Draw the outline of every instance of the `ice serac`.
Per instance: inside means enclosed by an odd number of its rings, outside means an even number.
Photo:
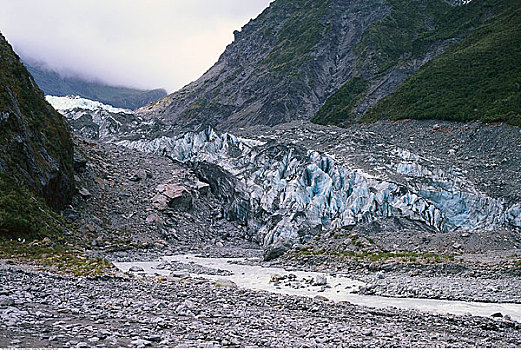
[[[418,222],[433,231],[492,229],[505,226],[521,227],[520,208],[519,204],[509,208],[501,199],[491,198],[475,189],[473,185],[463,177],[450,171],[432,168],[424,164],[428,160],[408,151],[396,148],[390,152],[390,161],[380,163],[383,167],[382,176],[389,172],[402,178],[401,182],[385,180],[338,162],[331,156],[291,143],[242,139],[227,133],[219,134],[210,128],[198,133],[189,132],[175,137],[163,137],[152,140],[119,140],[118,144],[141,151],[167,155],[179,161],[189,163],[199,175],[212,185],[212,190],[218,192],[229,201],[228,218],[242,221],[247,226],[253,238],[266,246],[283,239],[294,241],[307,239],[321,231],[375,221],[381,218],[394,218]]]

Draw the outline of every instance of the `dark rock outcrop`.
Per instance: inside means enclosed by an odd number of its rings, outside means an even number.
[[[283,255],[286,251],[290,250],[292,246],[292,242],[288,240],[280,240],[273,243],[267,247],[264,251],[264,255],[263,256],[265,261],[268,261],[273,260]]]
[[[73,174],[73,144],[64,118],[45,101],[43,94],[29,73],[4,37],[0,33],[0,172],[6,173],[15,179],[20,184],[46,200],[47,204],[56,209],[61,208],[70,200],[74,189]]]

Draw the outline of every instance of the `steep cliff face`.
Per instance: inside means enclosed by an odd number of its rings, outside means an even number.
[[[54,208],[61,208],[70,198],[74,189],[73,178],[73,146],[68,129],[63,116],[56,112],[45,100],[42,92],[3,36],[0,33],[0,171],[14,178],[18,184],[29,189],[34,193],[44,198],[49,205]]]
[[[252,125],[274,125],[294,120],[310,120],[328,98],[344,85],[353,86],[355,93],[347,91],[353,103],[349,107],[348,113],[362,114],[380,99],[390,93],[423,64],[443,52],[450,43],[457,41],[471,27],[471,23],[465,23],[456,30],[439,35],[438,31],[445,29],[447,19],[458,22],[458,16],[452,15],[453,5],[441,0],[418,1],[390,0],[352,1],[330,0],[326,1],[308,0],[297,1],[277,0],[258,17],[236,32],[234,42],[228,46],[216,64],[199,79],[166,98],[139,110],[139,114],[148,118],[157,117],[180,128],[195,128],[205,123],[224,130]]]

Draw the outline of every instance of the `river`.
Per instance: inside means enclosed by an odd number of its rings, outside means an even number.
[[[312,297],[321,296],[336,302],[345,301],[358,305],[379,308],[393,307],[407,309],[412,309],[440,314],[469,315],[488,317],[495,313],[499,313],[510,316],[513,320],[521,322],[521,304],[472,302],[414,298],[398,298],[367,295],[360,295],[353,292],[364,286],[364,282],[354,280],[338,274],[331,274],[301,271],[288,271],[282,268],[266,267],[248,263],[245,258],[204,258],[191,254],[162,257],[161,261],[114,262],[115,267],[126,273],[132,267],[141,267],[146,275],[158,275],[167,276],[173,273],[184,273],[183,269],[175,270],[157,268],[161,264],[173,262],[196,265],[206,268],[224,270],[229,272],[230,276],[225,276],[213,274],[199,274],[189,273],[192,278],[203,278],[225,284],[227,280],[234,283],[240,288],[246,288],[252,290],[259,290],[282,294]],[[315,286],[305,281],[316,280],[319,275],[326,278],[327,286]],[[293,273],[293,281],[284,280],[279,283],[272,283],[272,276],[286,276]]]

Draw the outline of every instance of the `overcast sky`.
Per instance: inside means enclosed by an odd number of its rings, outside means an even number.
[[[219,56],[233,39],[233,31],[240,28],[266,8],[272,0],[36,0],[0,0],[0,30],[21,57],[36,59],[61,72],[78,73],[92,79],[100,79],[108,83],[143,88],[162,87],[172,92],[196,79],[215,63]]]

